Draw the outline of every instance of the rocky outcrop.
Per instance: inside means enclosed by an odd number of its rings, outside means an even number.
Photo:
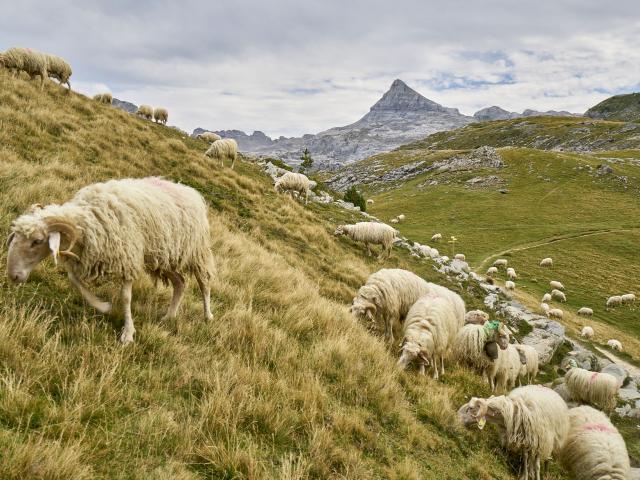
[[[116,108],[118,108],[125,111],[129,113],[135,113],[137,112],[138,106],[130,102],[113,98],[112,102],[112,106]]]

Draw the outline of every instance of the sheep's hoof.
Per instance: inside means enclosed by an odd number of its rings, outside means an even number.
[[[131,331],[124,331],[124,329],[120,337],[120,342],[123,346],[133,342],[134,341],[133,336],[135,332],[135,330]]]
[[[212,321],[214,317],[212,313],[208,312],[210,313],[205,314],[205,320],[208,321]]]
[[[100,313],[104,314],[108,314],[111,312],[112,308],[112,304],[109,302],[99,302],[95,307]]]

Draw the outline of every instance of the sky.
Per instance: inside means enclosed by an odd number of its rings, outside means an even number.
[[[467,1],[445,0],[387,1],[369,0],[234,0],[127,1],[117,0],[21,0],[3,2],[0,18],[0,49],[16,46],[29,47],[62,56],[73,66],[72,88],[88,95],[108,91],[119,99],[169,108],[169,122],[190,132],[193,128],[260,130],[273,137],[313,133],[358,121],[398,77],[427,98],[470,115],[481,108],[496,104],[511,111],[556,109],[581,112],[611,95],[640,90],[640,5],[637,0],[609,2],[588,0],[497,0]]]

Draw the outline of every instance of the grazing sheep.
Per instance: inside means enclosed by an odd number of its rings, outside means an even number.
[[[0,58],[1,64],[15,75],[25,71],[33,80],[36,76],[40,76],[40,85],[41,91],[44,87],[44,81],[48,78],[47,67],[47,59],[45,55],[39,52],[27,48],[13,47],[5,51]]]
[[[565,468],[572,474],[572,478],[584,480],[630,480],[630,463],[625,441],[606,415],[600,411],[588,406],[580,406],[569,410],[570,427],[567,439],[560,457]]]
[[[613,349],[621,352],[623,349],[622,345],[620,341],[615,339],[611,339],[607,341],[607,345],[611,348]]]
[[[617,296],[612,296],[607,299],[606,304],[607,307],[610,307],[622,305],[622,296],[616,295]]]
[[[397,217],[399,221],[404,221],[406,217],[405,216],[404,214],[399,214],[401,215],[397,215],[399,216]]]
[[[609,412],[612,411],[616,404],[616,396],[620,388],[620,384],[617,378],[607,373],[593,372],[581,368],[573,367],[565,375],[565,384],[570,395],[576,401],[585,402]]]
[[[583,316],[591,316],[593,315],[593,311],[591,308],[587,307],[582,307],[578,310],[577,314]]]
[[[549,313],[550,307],[546,302],[542,302],[540,305],[540,307],[546,315],[547,314]]]
[[[305,197],[305,204],[308,204],[308,196],[311,185],[310,180],[304,174],[291,172],[287,172],[276,180],[275,185],[275,190],[279,193],[288,191],[290,194],[294,191]]]
[[[440,258],[441,262],[446,263],[450,261],[450,258],[448,256],[444,255]]]
[[[494,266],[487,268],[487,270],[486,275],[490,276],[498,274],[498,268]]]
[[[505,267],[505,269],[509,261],[506,259],[496,259],[498,260],[494,261],[493,266],[498,267],[496,268]]]
[[[507,273],[506,271],[507,276],[510,280],[514,280],[517,279],[517,275],[515,271],[515,269],[510,267],[511,268],[507,268]]]
[[[459,329],[463,326],[464,317],[459,314],[464,311],[464,302],[458,295],[450,291],[448,296],[441,296],[435,292],[420,297],[410,309],[404,322],[404,337],[401,347],[401,355],[397,363],[403,369],[416,359],[419,364],[420,372],[424,375],[426,366],[432,368],[434,380],[444,373],[444,363],[450,347]]]
[[[50,205],[43,208],[38,207],[14,220],[9,242],[7,273],[13,282],[25,282],[33,268],[50,253],[56,263],[61,259],[71,282],[80,292],[90,305],[104,313],[111,311],[111,305],[100,300],[88,290],[84,283],[106,276],[122,279],[122,297],[125,320],[120,341],[125,344],[133,341],[135,330],[131,313],[131,295],[133,282],[145,271],[155,278],[173,284],[173,297],[165,318],[174,318],[184,292],[186,275],[191,274],[195,276],[202,292],[205,317],[211,320],[209,283],[213,273],[213,258],[209,247],[210,237],[207,206],[201,195],[192,188],[154,177],[140,179],[125,179],[93,184],[79,190],[71,200],[62,205]]]
[[[540,263],[540,266],[543,267],[551,267],[553,266],[553,262],[552,258],[546,257],[548,258],[543,258]]]
[[[483,311],[479,310],[473,310],[466,313],[465,318],[465,324],[469,324],[484,325],[489,319],[489,314]]]
[[[584,326],[581,331],[581,337],[591,340],[594,337],[595,333],[592,327],[588,326]]]
[[[521,385],[523,379],[526,379],[526,384],[530,384],[534,380],[538,373],[539,369],[539,356],[537,350],[532,346],[520,344],[514,345],[520,356],[520,361],[522,366],[519,374]]]
[[[399,220],[396,218],[392,218],[390,221],[390,223],[397,224],[399,223]]]
[[[352,303],[350,310],[355,317],[361,320],[368,320],[384,326],[385,338],[389,343],[393,343],[394,337],[393,329],[402,324],[409,310],[418,299],[427,294],[434,292],[440,296],[447,297],[454,293],[446,288],[426,281],[420,277],[409,271],[400,269],[382,269],[369,276],[365,284],[359,290]],[[465,313],[463,309],[457,313],[463,320]]]
[[[629,294],[625,294],[621,295],[621,300],[622,304],[634,303],[636,299],[636,295],[632,293],[627,293]]]
[[[488,375],[490,380],[490,384],[493,382],[492,391],[498,390],[506,391],[515,387],[522,368],[520,354],[513,344],[509,344],[505,350],[497,349],[498,357],[493,361],[488,370]]]
[[[153,116],[153,110],[151,106],[147,105],[140,105],[136,113],[139,116],[148,120],[151,120]]]
[[[111,93],[102,93],[100,94],[95,94],[93,98],[94,100],[100,102],[98,103],[112,104],[113,98]]]
[[[156,123],[161,123],[165,126],[168,120],[168,113],[167,109],[159,107],[158,107],[154,109],[153,114],[153,118]]]
[[[374,204],[375,203],[373,199],[367,199],[366,203],[370,205]]]
[[[522,480],[540,480],[541,463],[560,455],[569,431],[569,413],[565,402],[554,390],[538,385],[530,385],[514,389],[506,396],[492,397],[488,399],[473,398],[459,409],[458,414],[459,420],[468,428],[476,425],[482,429],[487,422],[497,425],[501,433],[501,444],[509,451],[519,456],[521,460],[521,472],[518,478]]]
[[[431,248],[430,253],[431,258],[435,258],[434,259],[439,257],[439,251],[435,248]]]
[[[564,314],[562,310],[561,309],[553,308],[554,309],[549,309],[546,313],[548,318],[562,319]]]
[[[466,256],[464,254],[460,253],[454,255],[454,259],[462,261],[466,261]]]
[[[566,298],[565,294],[561,291],[556,289],[553,289],[551,293],[552,298],[557,300],[561,302],[566,302]]]
[[[217,134],[213,132],[207,132],[204,132],[197,135],[197,138],[201,139],[209,143],[213,143],[218,140],[221,140],[222,137],[221,137]]]
[[[237,142],[234,139],[226,138],[213,142],[209,148],[205,153],[206,156],[215,160],[219,160],[222,168],[224,165],[224,160],[227,159],[231,161],[231,168],[234,169],[234,167],[238,152]],[[292,172],[288,172],[284,176],[288,174],[292,174]],[[306,193],[308,196],[308,187]],[[296,175],[302,175],[301,173]]]
[[[515,284],[513,281],[509,280],[508,279],[505,283],[505,288],[508,290],[515,290],[516,285]]]
[[[438,233],[436,233],[431,237],[431,241],[436,242],[440,241],[442,238],[442,234]]]
[[[372,255],[370,245],[375,244],[382,245],[382,249],[378,258],[382,258],[384,254],[389,257],[395,240],[398,233],[399,232],[387,224],[372,222],[360,222],[350,225],[339,225],[334,232],[335,235],[345,235],[357,242],[363,242],[366,247],[368,255]]]
[[[550,302],[552,299],[552,297],[550,293],[545,293],[543,296],[541,301],[544,302]]]
[[[48,76],[54,78],[59,81],[60,85],[67,84],[69,92],[71,90],[70,81],[69,79],[72,74],[72,70],[69,64],[63,59],[55,55],[44,54],[46,58],[47,62],[47,70]]]
[[[563,291],[565,288],[563,284],[561,282],[557,281],[550,281],[550,287],[553,289],[555,289]]]

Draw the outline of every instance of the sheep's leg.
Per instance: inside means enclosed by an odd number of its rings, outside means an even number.
[[[372,254],[371,249],[369,243],[365,242],[365,244],[368,256],[372,256]]]
[[[204,315],[206,320],[209,321],[213,319],[213,315],[211,311],[210,304],[210,286],[209,281],[203,278],[199,275],[196,275],[196,279],[200,288],[203,300]]]
[[[445,373],[445,360],[443,355],[440,359],[441,361],[441,375],[444,375]]]
[[[184,293],[185,285],[185,281],[183,277],[179,273],[175,272],[171,272],[167,275],[172,284],[173,288],[173,295],[168,309],[166,314],[164,315],[163,320],[171,319],[175,318]],[[176,331],[178,330],[178,326],[176,322]]]
[[[112,306],[111,303],[103,301],[96,296],[90,291],[88,289],[81,280],[77,278],[73,272],[69,271],[68,273],[68,277],[70,281],[81,294],[86,301],[94,308],[100,312],[104,314],[108,314],[111,310]]]
[[[232,159],[231,168],[234,169],[235,161],[236,161],[236,157],[234,156]]]
[[[388,316],[387,317],[385,321],[385,338],[388,344],[393,344],[394,340],[393,329],[393,323],[394,325],[393,319]]]
[[[425,375],[426,371],[426,369],[425,364],[421,362],[419,366],[419,372],[421,375]]]
[[[541,472],[540,457],[538,456],[536,456],[535,461],[535,466],[534,464],[535,472],[535,479],[537,480],[541,480]]]
[[[124,345],[133,342],[133,336],[135,332],[131,311],[132,289],[132,280],[125,280],[122,287],[121,294],[124,313],[124,325],[122,333],[120,337],[120,342]]]
[[[305,205],[309,204],[308,203],[309,189],[307,189],[305,193]]]

